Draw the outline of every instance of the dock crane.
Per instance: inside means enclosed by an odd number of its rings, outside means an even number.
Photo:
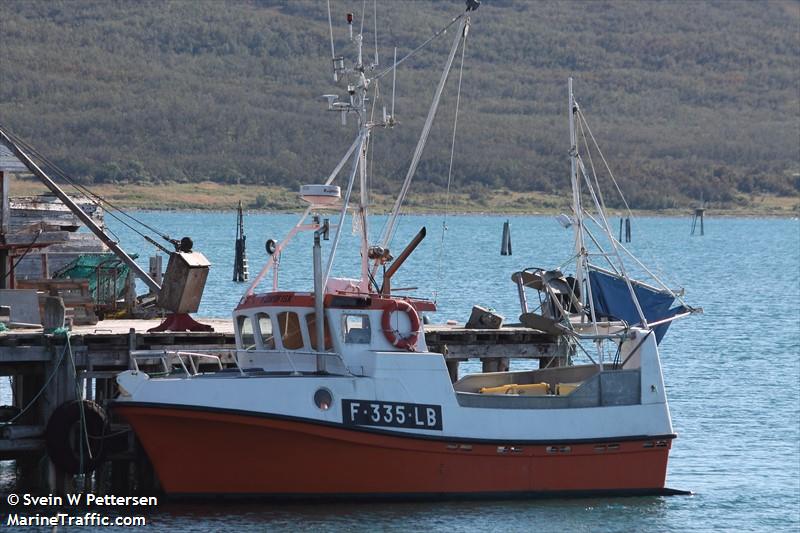
[[[192,250],[193,243],[190,238],[185,237],[179,241],[168,239],[176,250],[172,251],[149,238],[147,240],[169,254],[169,260],[162,285],[157,282],[101,227],[75,203],[53,179],[37,164],[8,131],[0,126],[0,140],[65,206],[122,261],[131,268],[133,272],[157,297],[157,304],[168,312],[163,322],[149,331],[213,331],[212,327],[195,321],[188,315],[198,310],[208,274],[210,263],[202,253]]]

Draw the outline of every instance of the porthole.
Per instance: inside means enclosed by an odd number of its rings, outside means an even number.
[[[315,392],[314,397],[314,402],[317,407],[323,411],[327,411],[332,405],[333,400],[331,392],[327,389],[321,388]]]

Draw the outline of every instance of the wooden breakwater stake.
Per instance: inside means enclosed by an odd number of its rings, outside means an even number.
[[[240,199],[238,206],[237,213],[237,231],[235,245],[235,254],[233,276],[233,282],[243,282],[247,280],[249,276],[248,269],[248,264],[246,254],[246,237],[244,233],[243,213],[242,203]]]
[[[620,218],[619,242],[623,242],[623,223],[625,228],[624,237],[625,238],[624,242],[631,242],[631,222],[629,217],[624,218],[626,219]]]
[[[501,248],[501,255],[505,256],[508,255],[512,255],[512,250],[510,230],[510,224],[508,220],[504,222],[503,228]]]
[[[705,208],[695,208],[692,222],[691,235],[695,235],[695,232],[698,219],[700,223],[700,236],[704,236],[704,214]]]

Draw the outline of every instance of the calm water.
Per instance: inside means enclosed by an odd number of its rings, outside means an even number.
[[[285,506],[217,504],[213,505],[161,505],[152,519],[159,531],[239,530],[249,531],[313,529],[317,530],[490,531],[749,531],[798,530],[800,526],[800,246],[800,224],[797,220],[707,219],[705,237],[689,237],[690,218],[637,218],[630,248],[671,283],[685,287],[688,303],[705,308],[705,314],[675,323],[660,347],[675,430],[680,435],[673,445],[667,486],[694,491],[693,496],[515,502]],[[511,217],[514,256],[499,256],[503,217],[451,216],[442,249],[442,217],[410,216],[402,218],[394,247],[398,252],[423,225],[428,227],[428,237],[395,276],[394,287],[416,286],[416,295],[437,298],[439,309],[432,319],[465,321],[474,303],[494,308],[513,322],[519,313],[515,286],[510,281],[511,273],[523,267],[556,267],[569,257],[570,234],[549,217]],[[234,213],[138,213],[144,220],[177,236],[190,235],[213,264],[199,315],[227,317],[246,286],[231,282],[235,220]],[[295,215],[250,215],[245,218],[251,277],[265,260],[263,244],[266,238],[281,238],[296,221]],[[311,290],[311,241],[308,235],[299,237],[283,255],[280,288]],[[334,273],[355,276],[358,260],[352,228],[348,221]],[[140,252],[145,267],[152,248],[109,219],[128,250]],[[385,219],[375,218],[369,232],[376,235]]]

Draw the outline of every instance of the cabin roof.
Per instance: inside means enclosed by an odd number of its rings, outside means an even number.
[[[399,299],[406,301],[414,307],[418,312],[435,311],[436,307],[434,303],[428,300],[405,297],[401,298],[384,296],[376,294],[335,294],[327,293],[324,299],[325,308],[348,309],[384,309],[391,301]],[[256,294],[245,297],[237,307],[236,311],[261,307],[314,307],[314,297],[312,293],[304,292],[281,291],[262,294]]]

